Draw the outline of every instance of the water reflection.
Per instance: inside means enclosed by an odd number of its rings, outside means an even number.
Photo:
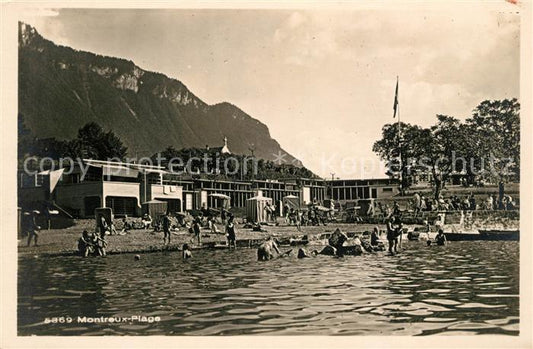
[[[236,335],[240,334],[381,335],[473,334],[478,333],[518,334],[519,293],[518,286],[518,242],[457,242],[445,247],[427,247],[424,243],[411,242],[404,245],[406,249],[399,256],[373,255],[339,258],[324,256],[301,260],[289,258],[257,263],[254,249],[241,249],[234,251],[197,251],[192,260],[182,261],[178,253],[160,253],[143,255],[140,261],[134,261],[132,255],[116,255],[103,259],[57,258],[21,259],[19,263],[19,290],[18,311],[20,335],[113,335],[117,334],[138,335]],[[67,316],[74,317],[125,316],[140,315],[162,317],[158,323],[133,322],[109,324],[72,323],[68,324],[43,324],[44,317]]]

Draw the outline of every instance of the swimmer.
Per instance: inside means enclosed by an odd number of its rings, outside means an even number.
[[[88,253],[94,253],[94,248],[91,239],[87,230],[84,230],[81,237],[79,238],[78,243],[78,250],[81,256],[86,257],[90,254]]]
[[[309,258],[310,256],[305,249],[301,248],[298,251],[298,253],[297,258],[300,259],[305,258]]]
[[[272,237],[269,237],[268,239],[259,246],[257,251],[258,259],[259,261],[263,261],[268,260],[275,258],[276,254],[279,256],[280,252],[276,243]]]
[[[371,244],[372,246],[376,246],[379,245],[380,238],[379,237],[379,228],[376,226],[375,226],[371,234]]]
[[[445,235],[442,229],[439,229],[438,232],[437,236],[435,237],[435,241],[437,245],[442,246],[447,244],[447,240]]]
[[[388,249],[390,254],[393,255],[398,252],[397,251],[397,246],[398,242],[397,235],[397,230],[393,225],[395,221],[394,215],[393,217],[392,215],[387,222],[387,238],[389,245],[389,249]]]
[[[92,234],[92,246],[93,244],[95,250],[95,254],[97,254],[100,256],[106,256],[106,253],[107,241],[96,234]]]
[[[190,249],[188,244],[184,243],[182,249],[182,257],[183,259],[187,259],[192,258],[192,253]]]

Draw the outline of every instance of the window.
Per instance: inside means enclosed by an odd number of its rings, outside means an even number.
[[[106,207],[112,208],[114,214],[118,216],[126,215],[134,216],[136,212],[137,202],[137,198],[123,197],[114,197],[108,196],[110,197],[106,197]]]
[[[382,188],[382,191],[385,192],[392,192],[393,190],[393,188]]]
[[[146,175],[146,180],[148,184],[160,185],[161,183],[161,178],[159,174],[158,174],[151,173]]]
[[[44,175],[38,175],[40,174],[36,175],[36,186],[42,186],[44,182]]]

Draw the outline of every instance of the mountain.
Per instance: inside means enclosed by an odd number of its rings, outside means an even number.
[[[237,154],[248,154],[253,143],[255,156],[268,160],[275,160],[277,154],[287,154],[284,159],[289,163],[300,166],[300,162],[283,150],[278,142],[271,137],[267,126],[230,103],[208,105],[195,95],[181,82],[156,72],[145,71],[128,60],[103,56],[58,45],[44,38],[30,25],[19,23],[19,113],[23,116],[25,125],[30,129],[35,137],[42,138],[72,139],[76,136],[78,129],[87,123],[93,121],[118,135],[129,149],[129,156],[149,156],[170,146],[175,148],[215,146],[221,146],[226,135],[230,150]]]

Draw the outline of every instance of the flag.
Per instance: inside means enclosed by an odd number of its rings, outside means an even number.
[[[393,107],[394,115],[393,113],[393,118],[395,118],[397,112],[398,106],[398,97],[399,81],[397,76],[397,82],[395,91],[395,95]]]

